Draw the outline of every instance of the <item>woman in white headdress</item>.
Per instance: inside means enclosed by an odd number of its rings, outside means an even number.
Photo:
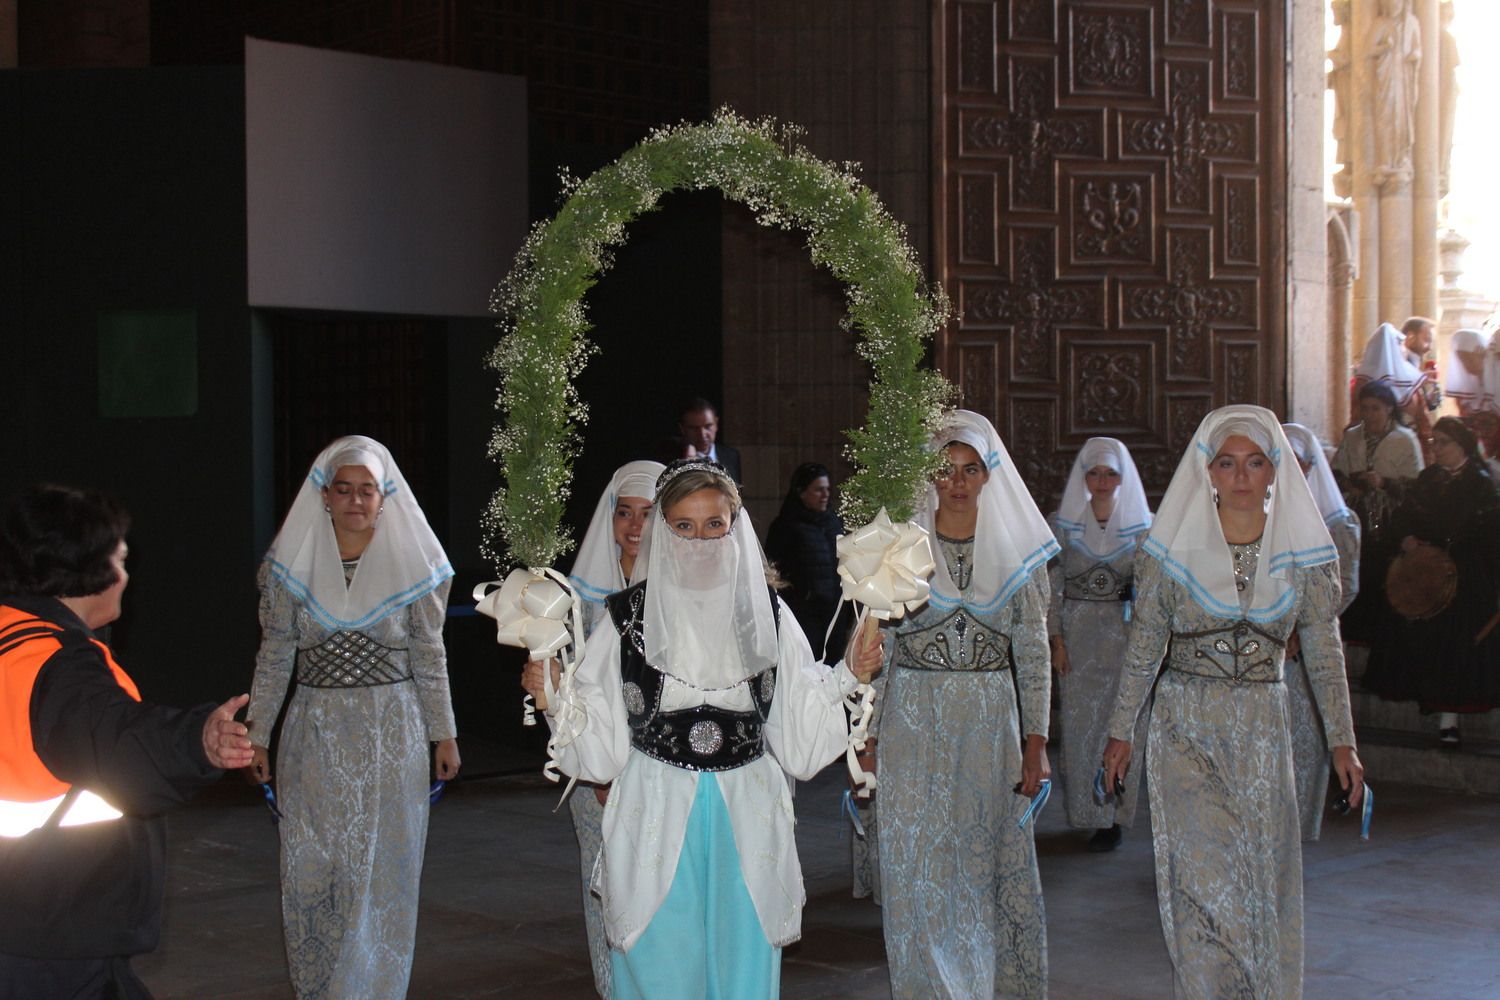
[[[1484,401],[1484,373],[1489,337],[1484,331],[1465,328],[1455,332],[1449,344],[1449,358],[1444,374],[1444,391],[1458,406],[1460,416],[1465,417],[1480,410]]]
[[[1371,337],[1360,363],[1356,368],[1351,387],[1351,422],[1362,420],[1363,416],[1360,411],[1361,389],[1369,383],[1383,383],[1393,391],[1397,404],[1422,446],[1424,462],[1431,462],[1431,419],[1424,390],[1436,378],[1435,373],[1423,370],[1409,360],[1402,333],[1391,323],[1382,323]]]
[[[587,642],[571,694],[587,721],[580,733],[560,734],[559,767],[580,780],[612,784],[603,817],[603,846],[593,883],[602,901],[614,1000],[775,996],[779,988],[781,947],[799,939],[805,897],[794,837],[792,808],[786,776],[809,779],[847,747],[848,725],[842,701],[859,680],[845,665],[830,668],[816,660],[801,628],[767,586],[765,561],[735,484],[716,462],[690,458],[672,463],[661,476],[641,556],[651,575],[605,601],[611,626],[597,628]],[[546,700],[549,724],[558,705],[557,672],[533,661],[523,674],[523,687]],[[865,678],[880,666],[881,648],[873,642],[858,655],[857,668]]]
[[[277,745],[277,800],[280,811],[282,905],[288,965],[299,998],[405,997],[411,967],[429,803],[428,749],[434,743],[438,778],[453,778],[460,766],[442,638],[452,567],[387,448],[370,438],[350,435],[330,443],[314,461],[260,569],[262,636],[247,720],[256,755],[251,769],[263,783],[271,778],[268,749],[270,733],[294,672],[298,681]]]
[[[1384,575],[1400,541],[1389,532],[1391,518],[1405,494],[1424,467],[1421,445],[1415,433],[1402,424],[1403,414],[1393,388],[1384,382],[1367,382],[1358,390],[1361,422],[1346,429],[1330,465],[1348,506],[1358,514],[1361,525],[1360,591],[1342,617],[1342,636],[1351,643],[1367,643],[1378,633],[1380,622],[1392,612],[1384,599]]]
[[[1151,513],[1138,471],[1125,444],[1111,437],[1088,438],[1075,460],[1061,502],[1050,523],[1063,552],[1050,564],[1051,604],[1048,619],[1053,671],[1059,675],[1062,777],[1068,821],[1073,828],[1095,831],[1088,850],[1101,853],[1115,849],[1121,841],[1121,827],[1132,826],[1139,783],[1137,770],[1122,794],[1106,788],[1101,800],[1092,781],[1108,735],[1106,726],[1113,707],[1125,645],[1132,589],[1132,568],[1138,546],[1151,524]]]
[[[1319,838],[1330,772],[1330,752],[1300,648],[1300,633],[1294,632],[1288,645],[1285,678],[1290,714],[1294,772],[1303,841],[1315,841]],[[1289,422],[1282,427],[1338,553],[1341,598],[1337,609],[1340,614],[1354,601],[1359,591],[1360,525],[1358,517],[1345,505],[1319,439],[1308,427]]]
[[[1287,642],[1295,628],[1341,784],[1354,807],[1361,802],[1363,773],[1356,751],[1336,615],[1340,594],[1337,551],[1274,413],[1258,406],[1236,405],[1213,411],[1202,421],[1165,494],[1136,567],[1136,598],[1126,662],[1104,759],[1107,783],[1129,772],[1136,719],[1155,685],[1146,755],[1160,913],[1178,1000],[1217,1000],[1228,997],[1298,1000],[1302,993],[1303,949],[1301,843],[1283,669]]]
[[[1045,917],[1031,824],[1019,823],[1050,770],[1046,754],[1051,688],[1046,622],[1049,597],[1046,564],[1059,548],[988,419],[962,409],[949,414],[931,447],[944,450],[946,463],[917,519],[933,538],[936,562],[928,605],[898,624],[880,699],[878,816],[884,933],[894,998],[1043,998],[1047,987]]]
[[[652,510],[656,481],[665,467],[662,463],[646,460],[629,462],[617,469],[598,501],[568,578],[583,602],[585,636],[607,618],[606,598],[625,589],[638,560],[643,537]],[[586,784],[570,793],[568,801],[580,850],[583,902],[589,949],[597,992],[607,1000],[611,997],[609,952],[599,901],[590,888],[595,863],[602,845],[602,817],[608,787]]]

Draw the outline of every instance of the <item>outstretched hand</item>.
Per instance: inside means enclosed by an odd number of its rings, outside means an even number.
[[[249,703],[249,694],[242,694],[226,701],[211,713],[204,725],[202,736],[205,755],[212,766],[222,769],[242,768],[252,764],[253,754],[248,727],[234,719],[235,715]]]

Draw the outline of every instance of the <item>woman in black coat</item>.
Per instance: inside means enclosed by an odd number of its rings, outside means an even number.
[[[805,632],[816,657],[823,658],[825,633],[838,607],[841,591],[837,570],[836,541],[844,530],[841,518],[830,510],[831,487],[828,469],[819,463],[804,463],[796,468],[779,514],[771,523],[765,540],[765,551],[788,586],[781,595]],[[828,645],[830,650],[843,651],[849,624],[841,620]]]
[[[1500,705],[1500,631],[1496,597],[1500,594],[1500,501],[1472,433],[1458,418],[1445,417],[1434,426],[1434,463],[1421,472],[1392,518],[1391,533],[1405,552],[1427,543],[1444,549],[1456,565],[1456,592],[1451,602],[1434,617],[1411,622],[1393,614],[1384,617],[1372,649],[1363,687],[1389,700],[1413,700],[1424,713],[1440,712],[1440,741],[1449,746],[1458,744],[1457,714],[1487,711]]]

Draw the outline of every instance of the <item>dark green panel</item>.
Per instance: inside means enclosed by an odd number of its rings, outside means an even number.
[[[194,309],[105,310],[98,313],[99,413],[103,418],[182,417],[198,413],[197,342],[197,313]]]

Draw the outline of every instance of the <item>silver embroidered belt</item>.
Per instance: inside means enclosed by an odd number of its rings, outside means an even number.
[[[1283,679],[1282,668],[1285,640],[1249,621],[1241,621],[1225,627],[1194,632],[1174,633],[1168,651],[1166,667],[1179,673],[1236,683],[1280,683]]]
[[[1082,572],[1064,579],[1063,592],[1064,599],[1097,602],[1123,602],[1132,600],[1132,574],[1116,572],[1109,564],[1099,563]]]
[[[680,768],[697,771],[727,771],[750,763],[763,754],[762,720],[756,711],[738,712],[702,704],[692,709],[658,713],[632,733],[632,746],[653,758]]]
[[[386,685],[411,680],[412,676],[404,648],[386,647],[360,632],[339,629],[317,646],[298,650],[296,660],[297,681],[300,686],[319,688],[354,688]]]

